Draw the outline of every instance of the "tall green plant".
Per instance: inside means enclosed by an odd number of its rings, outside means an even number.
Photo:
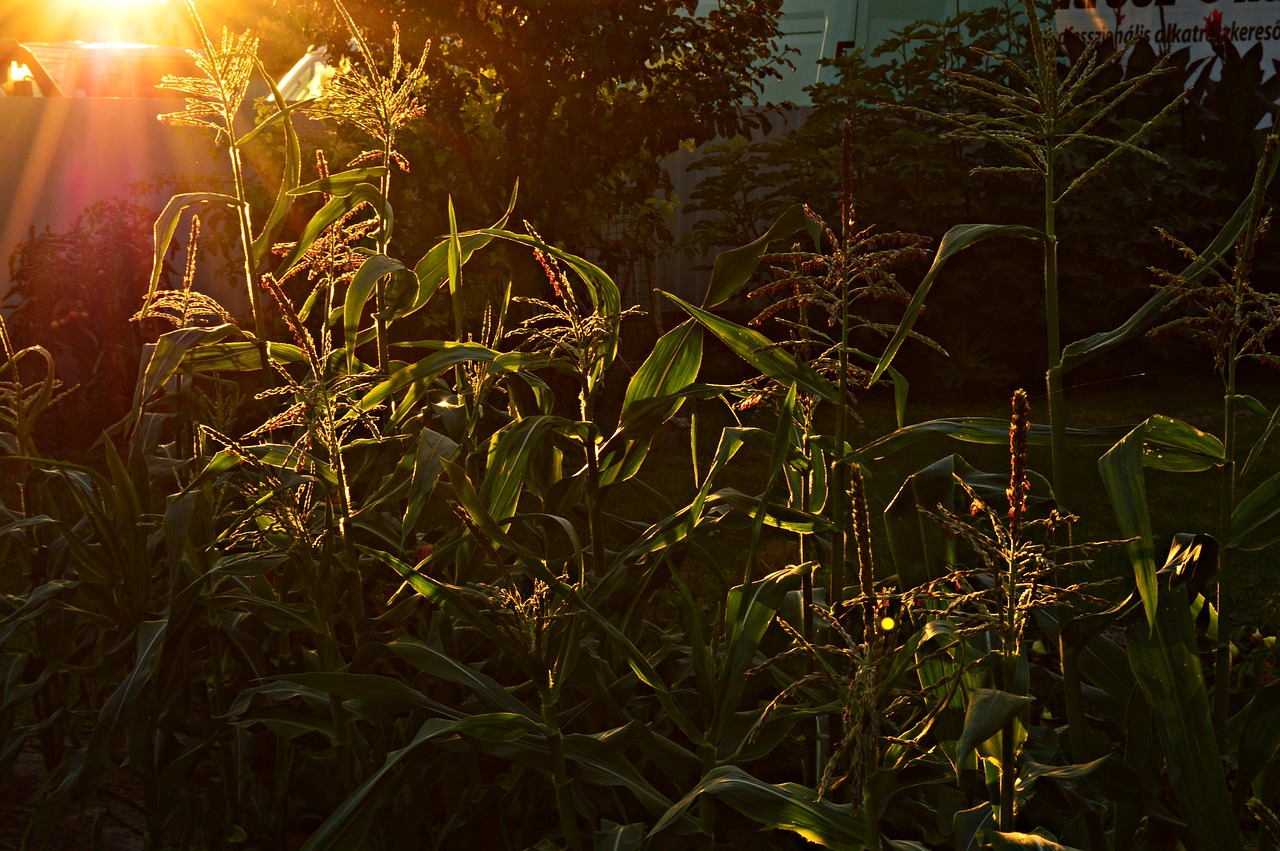
[[[1220,554],[1217,581],[1217,617],[1223,626],[1231,623],[1231,554],[1242,545],[1242,536],[1256,532],[1256,520],[1249,524],[1255,528],[1240,528],[1243,518],[1236,520],[1237,484],[1269,435],[1276,420],[1269,407],[1238,392],[1238,369],[1242,362],[1253,361],[1275,366],[1280,359],[1267,348],[1271,337],[1280,326],[1280,295],[1259,290],[1254,285],[1256,253],[1269,225],[1265,199],[1277,152],[1277,137],[1274,132],[1268,135],[1248,198],[1248,215],[1229,259],[1224,255],[1208,258],[1162,232],[1186,259],[1209,270],[1200,280],[1169,272],[1160,272],[1161,285],[1171,299],[1165,311],[1190,311],[1156,328],[1152,333],[1174,329],[1181,331],[1208,347],[1223,385],[1222,443],[1223,448],[1217,528],[1224,546]],[[1226,635],[1218,635],[1219,644],[1215,661],[1214,720],[1220,747],[1226,740],[1231,659]],[[1242,404],[1268,420],[1267,430],[1241,465],[1237,455],[1237,412]],[[1275,501],[1267,497],[1268,484],[1261,486],[1250,504]]]
[[[257,270],[263,253],[255,242],[251,209],[245,177],[243,142],[237,131],[236,120],[244,101],[250,80],[257,65],[257,40],[247,32],[235,37],[224,31],[220,45],[215,45],[206,32],[193,0],[186,0],[186,8],[199,40],[200,48],[195,61],[203,77],[166,77],[163,85],[186,96],[186,106],[182,111],[165,115],[163,119],[175,124],[213,130],[226,143],[233,194],[197,193],[174,197],[169,208],[177,213],[182,208],[205,202],[226,204],[234,210],[238,228],[242,265],[257,341],[265,346],[266,328]],[[153,270],[149,297],[154,294],[162,270],[158,261]],[[157,246],[158,256],[164,250]]]
[[[1064,366],[1060,312],[1057,217],[1061,205],[1123,153],[1136,153],[1160,161],[1159,156],[1138,145],[1181,103],[1180,95],[1134,131],[1117,139],[1108,135],[1108,119],[1146,84],[1167,70],[1162,62],[1146,73],[1099,86],[1108,71],[1124,60],[1125,52],[1100,53],[1101,42],[1094,42],[1063,75],[1057,59],[1055,35],[1033,0],[1022,0],[1031,54],[1024,63],[1016,58],[988,52],[988,58],[1003,68],[1010,82],[964,72],[951,73],[951,85],[990,104],[991,114],[950,112],[941,116],[954,126],[951,134],[961,139],[1005,149],[1014,158],[1011,165],[979,167],[980,172],[1031,176],[1041,181],[1043,217],[1038,227],[1011,228],[999,225],[961,225],[950,230],[941,243],[933,265],[918,289],[916,300],[921,302],[946,261],[962,249],[993,236],[1015,235],[1040,241],[1043,247],[1043,279],[1048,371],[1046,375],[1055,491],[1065,504],[1071,503],[1063,380]],[[913,308],[904,317],[898,333],[879,364],[886,367],[918,314]],[[1077,146],[1094,150],[1083,167],[1073,167],[1070,155]]]
[[[381,167],[379,191],[383,198],[390,198],[393,165],[408,171],[408,162],[397,147],[397,132],[426,112],[417,99],[424,84],[426,63],[430,44],[425,45],[417,65],[405,65],[400,54],[400,33],[398,25],[393,27],[390,67],[382,71],[365,36],[340,0],[335,0],[335,5],[358,50],[358,67],[347,59],[326,86],[322,100],[312,109],[316,113],[354,126],[376,143],[376,148],[362,151],[349,164],[349,168],[372,159]],[[374,321],[378,370],[386,374],[390,369],[386,323],[390,314],[387,276],[381,276],[376,283]],[[392,220],[387,217],[379,219],[375,237],[377,255],[388,255],[392,234]]]

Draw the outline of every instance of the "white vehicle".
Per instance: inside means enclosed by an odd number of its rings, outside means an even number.
[[[67,97],[152,98],[172,98],[175,93],[160,88],[161,82],[165,75],[192,76],[197,75],[197,68],[191,55],[183,48],[133,43],[99,43],[75,41],[76,42],[31,43],[26,46]]]

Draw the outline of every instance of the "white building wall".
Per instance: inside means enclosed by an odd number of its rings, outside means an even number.
[[[795,66],[794,70],[784,72],[784,80],[770,82],[761,99],[770,102],[790,101],[799,105],[810,104],[804,88],[817,82],[834,81],[834,70],[819,66],[819,59],[832,59],[840,52],[856,47],[873,48],[892,33],[920,20],[944,20],[963,11],[1001,4],[1002,0],[784,0],[780,25],[783,35],[782,42],[793,50],[787,57]],[[698,13],[705,13],[715,7],[717,0],[700,0]]]

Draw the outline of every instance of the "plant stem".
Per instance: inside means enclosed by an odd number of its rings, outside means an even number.
[[[844,458],[848,429],[848,372],[849,316],[848,279],[846,273],[841,282],[841,340],[838,352],[838,398],[835,428],[835,444],[838,455],[833,466],[833,480],[828,485],[828,491],[832,506],[832,516],[833,525],[829,605],[833,610],[844,598],[847,529],[850,512],[847,494],[850,480],[850,463]]]
[[[1230,548],[1236,465],[1234,447],[1235,439],[1236,380],[1237,360],[1234,356],[1227,358],[1224,380],[1223,423],[1224,462],[1222,466],[1220,484],[1220,514],[1218,527],[1221,537],[1217,577],[1218,641],[1214,664],[1215,678],[1213,700],[1213,715],[1215,734],[1220,750],[1225,746],[1229,699],[1229,690],[1231,669],[1229,624],[1230,618],[1231,552]]]
[[[818,719],[816,715],[805,729],[804,736],[806,744],[805,751],[806,758],[813,761],[805,781],[816,788],[820,780],[823,754],[819,745]],[[813,605],[813,567],[807,567],[802,575],[801,603],[802,607],[801,634],[806,642],[812,643],[814,634]],[[812,463],[809,471],[801,479],[801,509],[806,513],[810,512],[813,469]],[[811,422],[806,422],[803,439],[803,456],[812,461],[813,455]],[[798,563],[806,566],[811,561],[804,533],[798,536]],[[805,667],[806,676],[813,672],[813,661],[806,656]]]
[[[1066,633],[1064,628],[1059,634],[1059,652],[1064,692],[1065,706],[1067,717],[1071,760],[1078,765],[1091,761],[1091,755],[1088,743],[1089,728],[1082,698],[1082,683],[1079,662],[1079,648],[1069,647],[1066,640]]]
[[[253,254],[253,246],[251,213],[243,176],[243,168],[240,150],[234,140],[233,129],[229,125],[228,130],[229,146],[229,155],[237,203],[237,215],[244,261],[244,269],[254,322],[255,333],[261,357],[261,366],[264,372],[267,368],[266,334],[262,303],[261,289],[258,283]]]
[[[380,279],[376,285],[374,321],[379,374],[387,375],[389,368],[389,351],[384,314],[386,307],[386,279]],[[390,184],[390,175],[393,164],[390,136],[384,145],[383,160],[385,171],[380,181],[380,190],[385,201],[389,204]],[[389,250],[389,241],[385,222],[380,220],[377,241],[377,251],[385,256]]]
[[[1011,553],[1004,578],[1002,624],[1002,679],[1001,688],[1011,693],[1016,693],[1016,667],[1019,654],[1018,591],[1017,585],[1018,567],[1016,559]],[[999,829],[1005,833],[1014,829],[1014,790],[1016,778],[1016,752],[1014,738],[1016,722],[1011,719],[1005,723],[1001,733],[1001,756],[999,794],[1000,800]],[[1011,541],[1011,551],[1017,542]]]
[[[547,743],[550,752],[557,809],[566,846],[573,851],[579,851],[583,846],[573,810],[571,793],[561,731],[558,727],[553,686],[549,681],[542,687],[542,713],[547,729]]]
[[[595,438],[594,429],[588,429],[584,439],[584,447],[587,469],[587,489],[589,533],[591,544],[591,565],[593,574],[598,577],[604,573],[604,543],[602,506],[599,490],[600,483],[599,446]],[[594,423],[594,389],[589,384],[588,374],[584,372],[581,378],[580,412],[584,423]],[[579,575],[578,579],[579,589],[585,588],[586,576]]]
[[[1046,150],[1044,229],[1044,271],[1045,309],[1048,370],[1046,374],[1053,488],[1057,504],[1064,509],[1069,503],[1069,470],[1065,415],[1059,307],[1059,283],[1057,261],[1055,182],[1053,162],[1054,149],[1050,143]]]

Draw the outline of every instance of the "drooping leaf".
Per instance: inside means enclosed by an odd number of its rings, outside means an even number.
[[[1157,415],[1149,418],[1143,423],[1143,463],[1148,468],[1174,472],[1198,472],[1220,465],[1224,458],[1223,444],[1218,438],[1184,422]]]
[[[206,203],[216,204],[235,208],[240,205],[236,197],[223,193],[205,192],[175,194],[167,203],[155,221],[153,227],[153,244],[154,248],[153,263],[146,299],[147,303],[155,296],[163,270],[164,259],[183,213],[187,210]]]
[[[1062,370],[1064,374],[1090,360],[1144,333],[1154,323],[1173,300],[1176,294],[1172,288],[1162,288],[1121,325],[1110,331],[1099,333],[1063,347]],[[1204,278],[1213,264],[1232,249],[1249,221],[1252,199],[1246,197],[1201,255],[1202,259],[1193,260],[1179,275],[1184,281],[1197,282]],[[1272,162],[1272,175],[1277,164]]]
[[[1149,627],[1154,625],[1156,606],[1158,596],[1153,532],[1147,502],[1143,458],[1143,425],[1134,429],[1098,460],[1099,471],[1113,508],[1122,537],[1133,539],[1125,544]]]
[[[397,370],[385,380],[371,389],[360,401],[360,408],[367,411],[381,404],[398,391],[418,382],[431,381],[456,365],[470,361],[482,361],[493,362],[498,356],[497,351],[476,343],[446,343],[442,349],[406,367]]]
[[[367,182],[361,182],[349,188],[347,193],[333,196],[308,222],[294,245],[276,269],[276,279],[283,279],[328,227],[362,204],[368,204],[379,218],[383,235],[389,240],[393,229],[394,217],[388,200],[384,198],[378,188]]]
[[[1199,471],[1221,463],[1224,452],[1221,441],[1188,424],[1162,416],[1154,416],[1135,427],[1099,459],[1099,470],[1117,519],[1122,536],[1133,539],[1126,546],[1149,624],[1153,621],[1156,596],[1156,569],[1153,535],[1146,495],[1145,468],[1173,471]]]
[[[592,838],[594,851],[638,851],[642,848],[645,832],[643,823],[632,823],[626,825],[608,824],[594,830]]]
[[[663,815],[672,805],[671,800],[656,788],[628,757],[620,745],[626,737],[626,728],[597,735],[567,734],[563,740],[566,759],[572,763],[575,776],[581,783],[595,786],[624,788],[630,792],[655,816]]]
[[[378,804],[378,794],[384,781],[399,765],[416,751],[433,740],[443,736],[461,734],[491,741],[506,742],[540,731],[538,725],[522,715],[507,713],[489,713],[456,720],[430,719],[423,724],[414,738],[408,745],[390,754],[384,763],[329,816],[304,844],[303,851],[344,851],[362,846],[371,815],[369,810]]]
[[[255,371],[261,368],[261,349],[256,342],[247,340],[206,343],[192,347],[185,352],[179,364],[179,372],[190,375],[207,374],[222,372]],[[264,346],[269,360],[278,364],[301,363],[307,360],[306,353],[297,345],[269,342]]]
[[[1032,701],[1030,697],[993,689],[978,688],[969,692],[963,730],[957,748],[957,765],[963,765],[971,753],[981,744],[1001,732],[1002,728],[1029,707]]]
[[[544,253],[566,266],[585,284],[593,305],[598,312],[615,325],[621,311],[621,294],[615,282],[600,267],[586,259],[545,243],[529,235],[495,228],[477,231],[501,239],[514,242]]]
[[[709,309],[722,303],[741,290],[751,278],[762,259],[779,243],[793,239],[798,233],[806,232],[815,245],[820,236],[817,225],[809,219],[802,205],[797,204],[788,208],[770,228],[760,237],[746,245],[722,252],[716,256],[707,292],[702,305],[703,309]]]
[[[649,832],[650,838],[672,825],[702,794],[714,795],[751,819],[768,827],[794,832],[810,842],[842,851],[859,851],[870,846],[863,819],[850,813],[848,805],[840,805],[828,800],[818,800],[814,790],[791,783],[772,785],[751,776],[737,766],[727,765],[713,769],[660,819]]]
[[[277,678],[277,683],[283,686],[296,685],[304,688],[337,696],[344,700],[361,700],[381,704],[393,711],[404,711],[410,708],[424,709],[436,713],[449,711],[447,706],[429,698],[420,691],[409,686],[397,678],[375,674],[315,671],[287,674]],[[278,697],[285,692],[277,692]]]
[[[1046,837],[1035,833],[1003,832],[992,830],[985,830],[982,835],[987,846],[997,851],[1004,851],[1004,849],[1032,849],[1032,851],[1080,851],[1073,847],[1063,845]]]
[[[1231,547],[1243,550],[1261,550],[1280,540],[1280,473],[1276,473],[1248,493],[1235,508],[1231,520]]]
[[[258,236],[252,242],[252,266],[259,267],[269,254],[285,222],[292,200],[291,193],[301,181],[301,144],[292,120],[292,114],[301,108],[303,104],[289,104],[282,95],[273,77],[257,62],[257,69],[270,91],[276,110],[269,118],[236,142],[238,148],[243,147],[259,132],[276,123],[280,123],[284,130],[284,163],[277,195]]]
[[[900,428],[853,451],[855,460],[872,461],[885,458],[932,435],[945,436],[963,442],[987,445],[1003,445],[1008,443],[1008,419],[982,417],[932,420]],[[1131,428],[1122,426],[1085,429],[1067,428],[1067,442],[1074,446],[1111,446]],[[1033,445],[1048,445],[1051,436],[1047,424],[1032,424],[1028,434],[1028,444]]]
[[[1240,476],[1245,476],[1251,468],[1254,462],[1260,455],[1265,446],[1280,424],[1280,405],[1276,406],[1275,410],[1270,412],[1259,402],[1251,397],[1240,397],[1242,402],[1255,411],[1258,415],[1267,420],[1267,424],[1260,435],[1251,448],[1245,461],[1240,470]]]
[[[1150,710],[1160,741],[1170,785],[1179,804],[1194,846],[1235,851],[1244,848],[1232,807],[1212,722],[1209,696],[1200,664],[1197,637],[1187,595],[1188,586],[1161,587],[1151,622],[1132,625],[1126,631],[1127,647],[1132,667]]]
[[[343,196],[351,194],[357,186],[363,183],[373,185],[387,175],[389,171],[386,166],[365,166],[346,170],[297,187],[289,193],[294,196],[317,193],[321,193],[333,196]]]
[[[810,366],[757,331],[737,324],[696,307],[669,293],[663,293],[714,334],[736,354],[761,373],[785,386],[797,385],[803,390],[833,404],[840,404],[839,391]]]
[[[1238,770],[1232,797],[1234,806],[1239,809],[1252,792],[1252,785],[1265,766],[1280,754],[1280,681],[1261,687],[1250,701],[1246,709],[1238,747]]]
[[[481,231],[453,232],[434,245],[414,267],[414,273],[418,280],[418,290],[415,299],[403,311],[404,316],[413,313],[425,306],[439,288],[457,279],[450,274],[451,257],[459,269],[469,260],[474,253],[488,245],[494,239],[493,232],[504,228],[513,211],[518,193],[514,187],[508,207],[502,217],[490,228]],[[459,317],[455,316],[455,333],[460,328],[457,322]]]
[[[348,369],[354,369],[355,350],[359,325],[365,306],[374,290],[378,281],[390,275],[407,271],[401,262],[383,254],[374,254],[363,261],[348,286],[343,304],[343,319],[344,337],[348,351]]]
[[[696,381],[702,358],[702,331],[693,321],[687,321],[661,337],[630,381],[625,394],[617,432],[601,449],[601,465],[611,467],[607,477],[610,482],[630,478],[637,471],[645,456],[650,440],[657,430],[674,416],[686,399],[684,392]]]
[[[942,238],[930,268],[918,286],[913,298],[904,311],[903,318],[867,382],[869,386],[877,381],[889,367],[923,310],[926,297],[948,260],[973,245],[989,238],[1004,236],[1043,240],[1045,234],[1033,228],[1017,225],[965,224],[952,227]]]
[[[954,510],[955,469],[959,456],[951,455],[908,477],[884,511],[884,520],[891,555],[898,574],[898,581],[904,589],[916,588],[944,575],[954,559],[949,553],[954,547],[947,539],[941,525],[923,514],[921,510],[936,511],[940,508]]]

